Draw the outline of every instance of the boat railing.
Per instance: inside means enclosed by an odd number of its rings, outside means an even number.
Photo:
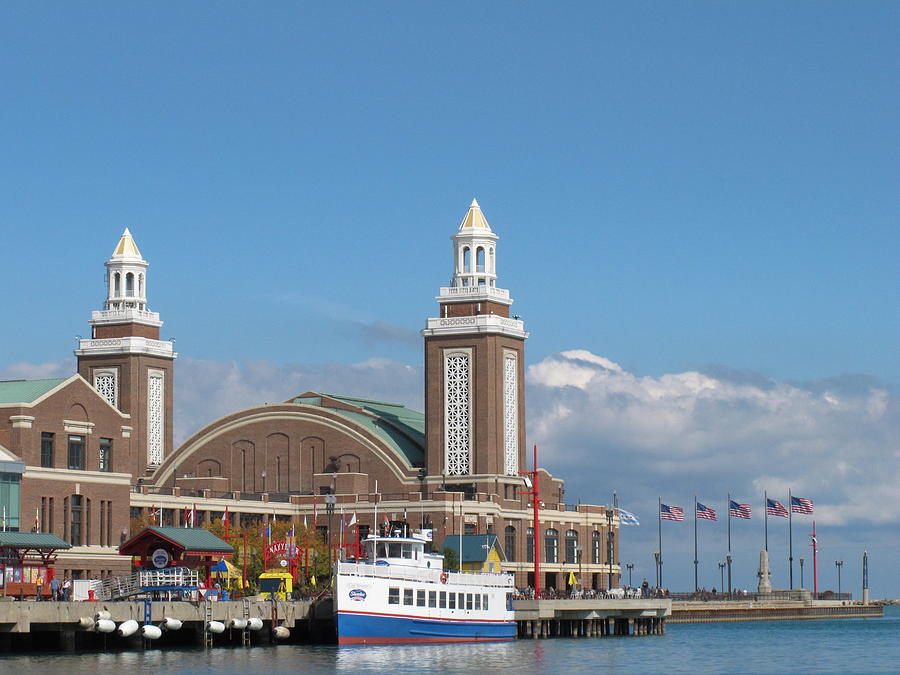
[[[366,563],[338,563],[338,573],[360,576],[423,582],[428,583],[440,583],[443,571],[439,569],[399,565],[378,565]],[[513,576],[508,574],[472,572],[447,572],[446,583],[450,584],[480,586],[503,587],[513,588]]]

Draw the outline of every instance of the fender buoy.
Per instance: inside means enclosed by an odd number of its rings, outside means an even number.
[[[442,572],[440,576],[440,579],[441,583],[446,584],[448,580],[449,576],[447,572]]]

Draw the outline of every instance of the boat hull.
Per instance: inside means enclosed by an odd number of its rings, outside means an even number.
[[[433,619],[411,616],[339,611],[337,615],[338,627],[338,644],[343,645],[358,645],[436,643],[462,643],[509,641],[516,639],[516,625],[514,621],[488,621]]]

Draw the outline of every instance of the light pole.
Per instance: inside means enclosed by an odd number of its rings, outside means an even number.
[[[628,563],[627,562],[626,567],[628,569],[629,575],[629,587],[633,586],[632,585],[632,572],[634,567],[634,563]]]
[[[835,565],[837,569],[838,577],[838,596],[842,595],[841,594],[841,569],[843,565],[843,560],[838,560],[840,561],[835,561]]]
[[[326,510],[328,518],[328,535],[327,544],[329,548],[329,554],[332,555],[332,522],[336,500],[335,489],[335,477],[332,473],[332,483],[330,493],[325,496]]]
[[[800,570],[800,588],[804,588],[803,572],[804,566],[804,558],[800,556],[799,560]]]
[[[724,570],[727,563],[719,561],[718,566],[720,570],[720,592],[724,592]]]
[[[584,587],[582,575],[582,552],[583,548],[581,544],[576,544],[575,551],[579,569],[578,581],[581,589],[585,588]]]
[[[612,589],[612,578],[613,574],[612,569],[614,545],[614,536],[612,528],[612,524],[614,512],[612,508],[607,508],[606,512],[608,531],[607,529],[608,545],[608,554],[607,558],[608,566],[608,577],[607,590]]]
[[[731,565],[732,561],[732,557],[730,551],[726,555],[726,563],[728,575],[728,598],[731,599],[732,595],[732,569]]]

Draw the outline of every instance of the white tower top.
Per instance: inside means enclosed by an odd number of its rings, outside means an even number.
[[[152,313],[147,310],[147,271],[149,264],[142,256],[128,228],[123,233],[111,257],[105,264],[107,271],[107,297],[104,310],[121,313],[116,319],[145,322]],[[159,322],[157,314],[155,321]]]
[[[475,289],[481,286],[485,292],[496,287],[496,243],[499,237],[493,233],[477,201],[474,198],[456,233],[452,238],[454,242],[454,275],[451,283],[452,287]]]

